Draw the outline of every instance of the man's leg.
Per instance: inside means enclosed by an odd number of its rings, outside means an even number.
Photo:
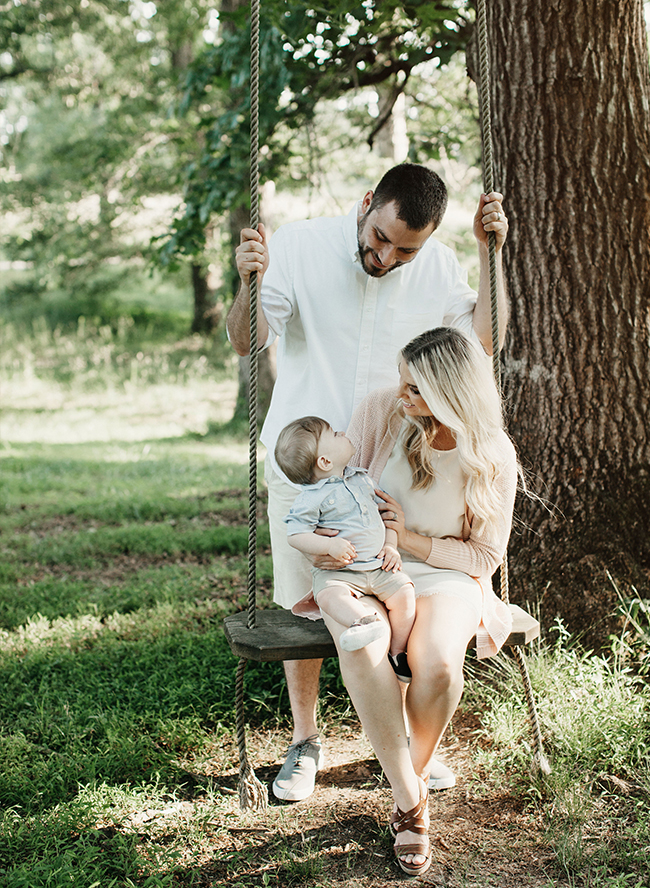
[[[292,743],[296,743],[318,734],[318,730],[316,718],[319,689],[319,681],[322,659],[316,660],[293,660],[284,662],[284,667],[290,703],[294,721],[294,726]]]
[[[285,801],[299,801],[309,797],[314,792],[316,773],[324,766],[324,755],[316,721],[316,715],[319,685],[319,678],[322,659],[285,661],[284,666],[294,723],[293,739],[285,761],[273,783],[273,792],[276,798]]]
[[[323,765],[323,753],[318,733],[316,718],[320,671],[322,660],[285,660],[285,672],[294,723],[293,739],[284,764],[273,783],[273,791],[276,797],[288,801],[297,801],[308,797],[314,790],[316,773]],[[289,609],[310,591],[312,580],[309,562],[306,557],[288,544],[284,517],[288,513],[299,490],[284,482],[274,471],[267,456],[265,475],[268,488],[268,511],[274,574],[274,601],[282,607]]]

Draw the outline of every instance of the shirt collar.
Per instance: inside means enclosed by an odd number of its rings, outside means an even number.
[[[367,470],[363,468],[350,466],[345,466],[342,477],[337,475],[321,479],[309,485],[303,485],[306,487],[317,490],[324,486],[325,484],[339,482],[358,474],[367,474]]]
[[[344,225],[346,246],[353,262],[360,264],[358,244],[358,214],[360,210],[361,201],[357,201],[346,217]]]

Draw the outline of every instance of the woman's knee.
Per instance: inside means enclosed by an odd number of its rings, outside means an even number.
[[[438,650],[429,655],[426,659],[421,658],[409,659],[413,675],[413,683],[423,684],[431,688],[432,692],[435,696],[463,686],[463,667],[464,657],[445,652]]]

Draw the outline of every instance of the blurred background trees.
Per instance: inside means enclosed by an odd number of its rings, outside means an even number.
[[[42,309],[54,319],[73,319],[75,312],[105,315],[110,301],[139,270],[140,277],[150,254],[150,236],[165,230],[170,210],[180,199],[180,172],[193,153],[194,139],[187,126],[181,127],[171,112],[178,93],[178,81],[197,48],[203,45],[208,3],[165,2],[160,9],[153,3],[81,0],[79,4],[55,3],[4,4],[0,30],[0,83],[4,99],[0,125],[3,171],[0,197],[6,219],[4,256],[30,270],[4,290],[6,301],[23,304],[45,296]]]

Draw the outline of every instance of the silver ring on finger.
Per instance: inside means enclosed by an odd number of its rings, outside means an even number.
[[[497,221],[500,222],[504,218],[503,214],[499,212],[498,214],[497,212]]]

